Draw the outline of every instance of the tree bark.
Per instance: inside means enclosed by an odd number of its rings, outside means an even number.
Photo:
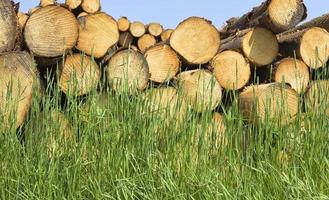
[[[129,48],[129,46],[131,46],[133,44],[134,38],[130,33],[131,32],[121,32],[120,34],[119,41],[118,43],[120,47]]]

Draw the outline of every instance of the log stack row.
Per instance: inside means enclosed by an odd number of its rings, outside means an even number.
[[[197,112],[216,111],[223,103],[222,99],[226,91],[233,91],[239,93],[238,101],[240,112],[246,120],[256,124],[271,121],[282,124],[290,123],[300,109],[299,98],[305,96],[306,110],[318,109],[324,105],[328,114],[328,80],[316,80],[310,74],[325,69],[329,58],[329,15],[325,15],[306,23],[297,25],[307,17],[307,10],[302,0],[267,0],[244,15],[240,17],[230,19],[222,28],[218,29],[208,20],[200,17],[190,17],[181,22],[175,29],[164,29],[160,23],[145,24],[139,21],[131,21],[126,17],[122,17],[117,20],[101,11],[100,0],[66,0],[65,4],[60,5],[54,0],[41,0],[40,5],[32,9],[27,13],[16,12],[13,3],[8,0],[0,0],[0,17],[0,44],[0,105],[1,113],[8,118],[9,114],[4,109],[8,101],[5,96],[10,90],[8,82],[13,82],[14,96],[22,95],[19,89],[24,87],[24,101],[20,101],[16,111],[17,127],[22,124],[31,104],[33,80],[37,75],[32,65],[32,59],[36,60],[38,71],[43,72],[52,65],[57,65],[60,69],[58,83],[63,93],[78,96],[87,95],[99,86],[103,71],[108,83],[113,90],[119,94],[124,92],[133,95],[153,86],[158,87],[153,94],[162,93],[169,96],[163,99],[168,103],[179,97],[186,106]],[[257,75],[263,71],[268,78],[257,83]],[[150,98],[159,101],[162,107],[173,106],[162,102],[163,98]]]

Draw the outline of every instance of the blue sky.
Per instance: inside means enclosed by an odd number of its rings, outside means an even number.
[[[127,16],[132,21],[141,21],[145,23],[154,22],[159,22],[164,25],[165,28],[175,28],[178,23],[189,16],[201,16],[210,20],[218,27],[221,27],[226,20],[234,16],[240,16],[253,7],[260,4],[263,0],[101,0],[102,6],[102,10],[116,18],[123,16]],[[303,0],[308,7],[309,19],[323,14],[329,12],[329,0]],[[39,0],[25,0],[21,2],[21,10],[25,12],[30,8],[38,5]],[[64,2],[64,0],[60,0],[59,2]]]

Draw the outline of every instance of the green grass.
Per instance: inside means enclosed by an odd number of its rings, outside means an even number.
[[[95,92],[84,98],[67,97],[67,106],[63,108],[60,104],[62,98],[59,87],[48,88],[42,101],[36,94],[25,126],[20,131],[1,126],[0,143],[0,199],[329,199],[329,118],[323,114],[306,113],[303,130],[301,111],[294,123],[284,127],[279,127],[272,124],[257,126],[248,125],[239,113],[237,107],[237,99],[233,96],[232,105],[222,108],[226,126],[225,136],[228,144],[220,148],[215,148],[212,140],[204,140],[203,132],[212,125],[211,112],[206,112],[201,115],[188,109],[183,123],[177,131],[176,120],[172,120],[171,126],[163,122],[167,117],[156,112],[148,113],[141,93],[135,96],[117,95],[111,91],[104,92],[101,96]],[[63,112],[71,127],[61,128],[64,123],[57,115],[51,117],[50,112]],[[70,132],[74,137],[61,137],[60,132]]]

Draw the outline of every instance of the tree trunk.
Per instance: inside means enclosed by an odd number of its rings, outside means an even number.
[[[160,36],[163,31],[163,28],[161,24],[157,23],[150,23],[149,25],[148,23],[147,29],[148,33],[154,36],[155,37],[156,37]]]
[[[241,50],[249,61],[253,63],[258,66],[262,66],[270,64],[275,60],[278,54],[279,48],[277,39],[273,33],[266,29],[257,27],[255,28],[247,29],[237,33],[237,34],[226,39],[222,41],[220,50]]]
[[[232,18],[226,22],[228,23],[221,29],[222,38],[226,38],[232,35],[235,35],[238,31],[258,26],[266,28],[270,30],[275,33],[279,33],[290,29],[296,26],[296,25],[307,17],[307,11],[305,5],[303,4],[303,0],[267,0],[259,6],[252,9],[253,10],[238,18]]]
[[[165,42],[169,40],[171,36],[171,34],[172,34],[174,30],[172,29],[168,29],[164,30],[161,34],[161,41]]]
[[[1,0],[0,3],[0,49],[0,53],[11,51],[15,48],[15,43],[18,36],[17,25],[17,19],[15,10],[13,6],[9,0]]]
[[[298,94],[300,94],[304,93],[308,85],[310,79],[310,75],[309,70],[306,64],[302,61],[297,59],[291,58],[285,58],[275,64],[273,76],[273,80],[278,83],[286,83],[290,85]]]
[[[219,83],[224,89],[231,90],[237,90],[242,88],[249,82],[251,75],[251,71],[250,66],[246,59],[245,59],[243,55],[235,51],[227,50],[229,51],[224,51],[216,55],[210,63],[210,65],[216,78]]]
[[[272,84],[253,85],[247,88],[239,95],[239,109],[245,119],[252,123],[257,124],[262,124],[266,125],[273,124],[285,125],[291,122],[291,120],[298,112],[298,108],[299,100],[298,95],[296,91],[290,88],[283,85],[270,83]]]
[[[305,102],[306,106],[306,109],[308,113],[312,113],[318,115],[324,114],[325,115],[329,117],[329,80],[317,80],[312,83],[309,89],[306,94]]]
[[[25,41],[30,51],[37,56],[44,57],[55,57],[63,55],[63,54],[74,47],[77,41],[78,37],[78,25],[77,21],[75,17],[71,12],[64,8],[59,6],[48,6],[39,9],[38,12],[33,13],[28,20],[25,27],[24,31],[24,35]]]
[[[88,13],[93,14],[99,11],[100,11],[100,0],[83,0],[81,6],[84,11]]]
[[[16,52],[14,53],[8,53],[0,55],[0,114],[3,121],[6,127],[12,125],[16,128],[20,127],[24,122],[31,105],[32,101],[32,96],[34,83],[35,79],[35,75],[32,68],[33,62],[31,58],[28,53],[24,52]]]
[[[65,3],[71,10],[73,10],[77,8],[82,4],[82,0],[66,0]]]
[[[139,38],[137,44],[140,51],[143,52],[150,47],[156,44],[157,41],[156,40],[154,36],[149,34],[144,34],[143,36]]]
[[[142,22],[136,21],[138,22],[134,22],[130,24],[130,29],[129,29],[131,34],[135,37],[138,38],[144,35],[146,31],[145,26]]]
[[[179,72],[181,64],[179,57],[175,52],[169,45],[165,44],[158,44],[154,46],[153,46],[146,51],[144,55],[148,63],[150,72],[151,75],[150,80],[158,83],[162,83],[166,82],[170,80]]]
[[[54,5],[56,2],[56,0],[40,0],[40,7],[45,7],[50,5]]]
[[[179,85],[182,90],[184,98],[187,103],[194,111],[198,112],[202,112],[214,110],[220,104],[222,97],[222,89],[216,79],[211,72],[204,70],[193,70],[189,71],[185,71],[178,75],[178,80]]]
[[[129,30],[130,26],[130,22],[127,17],[122,17],[118,19],[118,27],[120,31],[125,32]]]
[[[115,20],[110,16],[104,13],[98,13],[94,14],[91,14],[84,17],[79,17],[79,36],[77,45],[77,49],[87,54],[87,55],[91,55],[97,58],[103,57],[107,51],[109,49],[119,41],[119,32],[117,24]]]
[[[135,94],[138,91],[144,90],[148,84],[148,80],[150,76],[149,72],[149,68],[146,60],[143,55],[139,52],[131,49],[121,49],[116,52],[109,60],[106,67],[106,73],[108,81],[114,91],[121,93]]]
[[[179,24],[176,29],[172,34],[170,40],[170,44],[174,50],[184,58],[187,63],[196,65],[203,64],[208,62],[215,56],[218,51],[220,44],[220,39],[219,34],[216,28],[208,21],[204,19],[197,17],[190,17]]]
[[[60,74],[59,85],[61,89],[64,93],[68,95],[81,96],[87,94],[96,89],[98,84],[100,80],[100,69],[96,62],[91,58],[89,56],[85,56],[80,54],[75,54],[66,57],[65,61]]]
[[[131,46],[133,44],[134,38],[130,33],[131,32],[121,32],[120,34],[119,41],[118,43],[120,47],[129,48],[129,46]]]
[[[278,40],[280,44],[280,53],[284,56],[289,56],[294,57],[294,53],[298,57],[302,59],[310,68],[316,69],[325,66],[329,58],[329,33],[325,29],[314,27],[315,28],[305,29],[300,31],[294,32],[289,31],[285,33],[278,35]]]

